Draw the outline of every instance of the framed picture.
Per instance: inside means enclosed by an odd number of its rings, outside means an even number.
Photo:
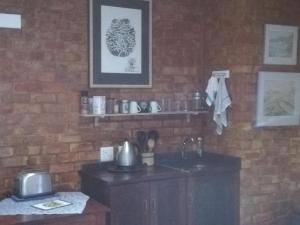
[[[151,0],[89,0],[89,27],[90,31],[89,42],[89,61],[90,87],[95,88],[148,88],[152,87],[152,4]]]
[[[286,26],[266,24],[265,29],[265,39],[264,60],[264,64],[290,65],[297,65],[297,55],[298,33],[298,27],[292,26]]]
[[[257,106],[256,125],[257,127],[272,126],[280,126],[295,125],[299,125],[300,97],[300,73],[272,72],[259,72],[258,81]]]

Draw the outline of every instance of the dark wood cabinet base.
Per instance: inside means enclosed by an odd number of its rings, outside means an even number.
[[[239,225],[239,207],[240,181],[239,177],[240,163],[240,158],[229,157],[228,158],[210,154],[206,157],[202,157],[200,162],[206,164],[205,169],[198,172],[184,172],[163,167],[159,165],[147,168],[143,171],[135,173],[112,173],[108,171],[104,164],[98,165],[93,165],[82,170],[80,173],[82,180],[81,186],[83,192],[100,202],[111,208],[111,225]]]
[[[90,199],[87,203],[85,210],[82,214],[54,215],[31,215],[5,216],[0,216],[0,225],[107,225],[106,221],[108,220],[108,215],[109,209],[100,203],[94,200]]]

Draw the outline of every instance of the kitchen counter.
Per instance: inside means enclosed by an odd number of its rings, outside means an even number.
[[[184,177],[192,175],[196,173],[183,173],[178,170],[172,169],[163,165],[172,162],[176,162],[176,160],[179,160],[179,155],[176,151],[175,153],[171,153],[157,154],[155,160],[155,165],[151,167],[145,167],[139,171],[127,173],[116,172],[112,172],[108,171],[108,167],[112,165],[111,163],[96,163],[84,165],[81,171],[79,172],[81,176],[87,176],[91,178],[96,180],[103,185],[117,185],[133,183],[145,181],[158,180],[163,179]],[[234,171],[239,171],[241,167],[241,162],[240,158],[235,157],[231,156],[212,153],[204,152],[202,158],[197,158],[197,162],[205,166],[201,170],[196,172],[197,175],[213,173],[219,172]],[[191,159],[197,157],[195,152],[187,152],[186,155],[187,159]]]
[[[106,225],[106,217],[109,210],[107,207],[96,201],[90,198],[87,203],[86,207],[83,213],[81,214],[56,215],[31,215],[27,216],[23,215],[11,216],[0,216],[0,225],[65,225],[69,224],[76,225]]]
[[[179,152],[173,153],[157,154],[155,160],[155,165],[152,167],[144,167],[142,170],[128,173],[120,172],[109,172],[109,168],[114,165],[111,163],[96,163],[85,165],[80,172],[82,192],[102,203],[110,208],[110,225],[164,225],[168,224],[177,225],[196,225],[200,224],[213,225],[239,225],[239,197],[240,193],[239,188],[240,184],[239,173],[241,166],[241,162],[240,158],[212,153],[204,152],[203,156],[199,157],[196,152],[186,152],[183,160]]]

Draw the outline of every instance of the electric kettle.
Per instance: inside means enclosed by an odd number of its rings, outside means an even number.
[[[122,146],[119,147],[116,154],[116,161],[115,161],[117,166],[127,167],[134,166],[137,164],[138,160],[138,153],[137,146],[131,143],[127,140],[125,140]]]

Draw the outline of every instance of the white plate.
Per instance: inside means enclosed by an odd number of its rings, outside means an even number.
[[[62,207],[67,206],[72,204],[72,203],[61,200],[54,200],[46,202],[33,205],[32,206],[36,208],[44,210],[48,210]]]

